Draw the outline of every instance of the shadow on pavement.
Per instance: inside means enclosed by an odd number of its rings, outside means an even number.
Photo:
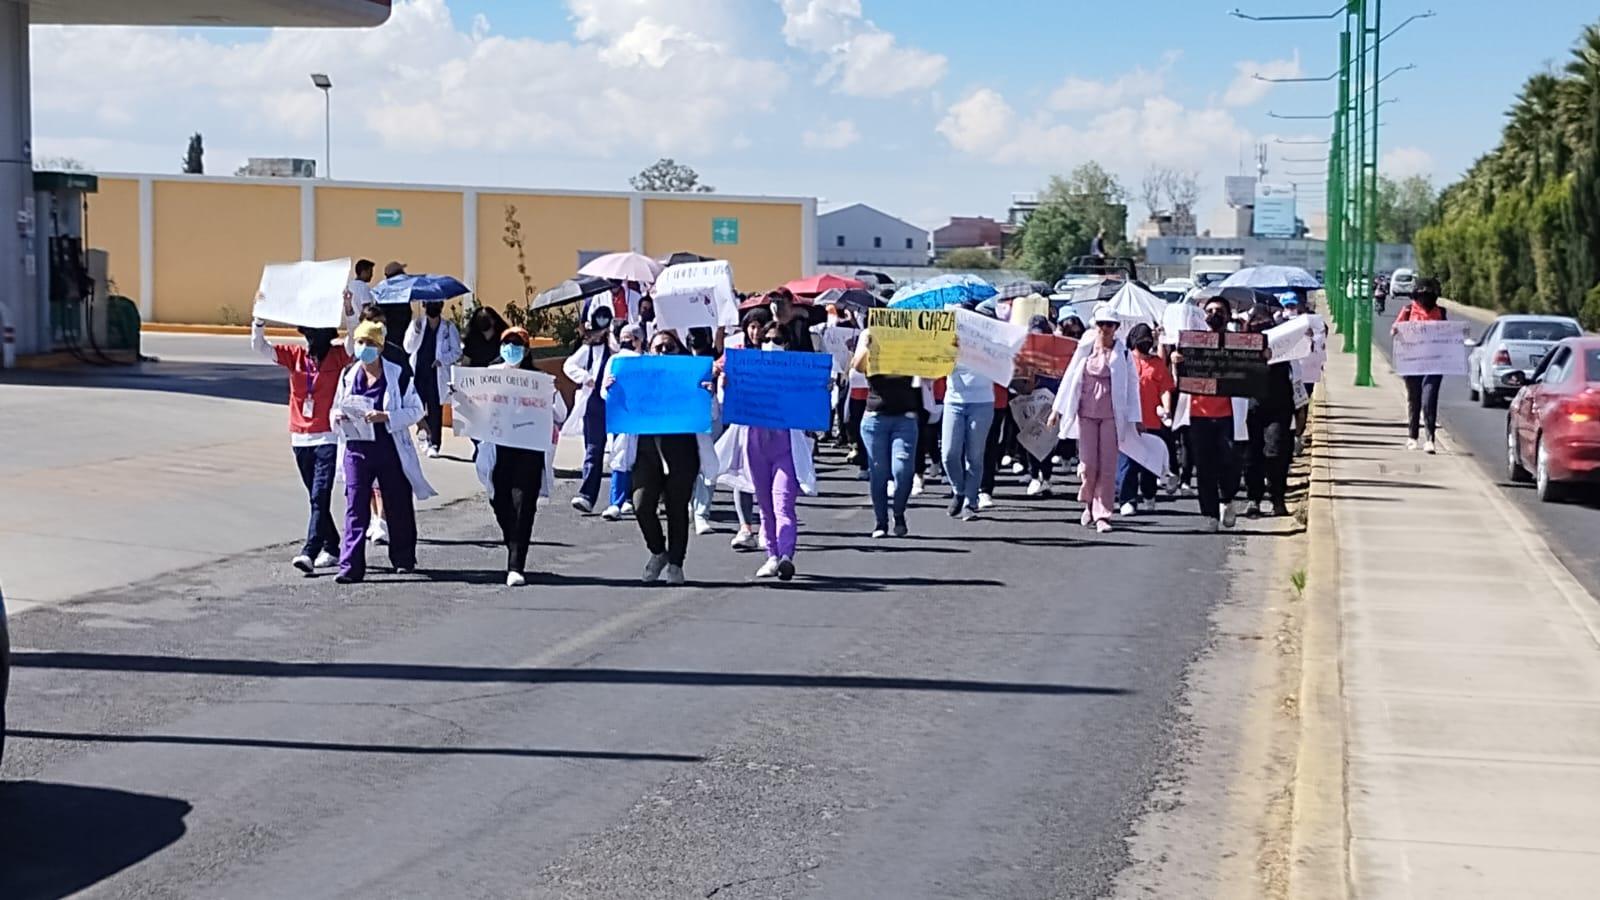
[[[119,744],[155,744],[185,746],[258,748],[264,749],[422,756],[472,756],[654,762],[696,763],[704,761],[704,757],[696,755],[640,752],[564,750],[539,748],[387,745],[200,736],[80,733],[26,730],[8,731],[11,738],[88,743]]]
[[[12,900],[48,900],[70,896],[140,862],[178,841],[186,831],[184,819],[193,807],[186,801],[105,788],[27,781],[0,784],[0,896]]]
[[[276,366],[216,363],[168,362],[164,363],[143,363],[136,367],[95,369],[29,370],[11,372],[6,375],[6,383],[56,387],[104,388],[171,393],[283,405],[287,396],[283,370]]]
[[[1131,692],[1120,688],[1059,684],[878,676],[853,676],[596,668],[490,667],[377,663],[278,662],[267,660],[187,658],[169,656],[25,651],[13,655],[13,667],[20,668],[276,678],[318,678],[470,683],[543,684],[587,684],[830,689],[1040,695],[1096,695],[1121,696]]]

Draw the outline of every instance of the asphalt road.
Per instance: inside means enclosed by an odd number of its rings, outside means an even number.
[[[288,545],[21,614],[11,623],[16,654],[0,822],[0,896],[179,897],[950,897],[1102,897],[1129,860],[1125,839],[1160,783],[1171,793],[1184,738],[1185,667],[1214,641],[1208,617],[1230,594],[1230,569],[1272,557],[1290,523],[1250,523],[1234,536],[1199,535],[1192,500],[1105,537],[1066,523],[1077,504],[1021,500],[1019,485],[1003,487],[1001,509],[974,524],[946,519],[933,492],[916,502],[909,539],[870,542],[861,484],[824,468],[824,496],[802,503],[801,575],[790,586],[752,582],[758,558],[728,550],[727,531],[692,543],[685,589],[636,585],[643,557],[635,526],[573,516],[564,489],[538,521],[532,586],[506,589],[487,507],[471,500],[424,515],[420,573],[344,588],[290,571]],[[1259,584],[1231,602],[1268,606]]]
[[[1511,483],[1507,478],[1505,442],[1507,411],[1503,406],[1485,409],[1469,398],[1466,378],[1446,378],[1440,398],[1440,419],[1457,445],[1456,452],[1468,454],[1482,467],[1486,477],[1501,487],[1507,497],[1536,522],[1558,557],[1594,597],[1600,595],[1600,492],[1591,491],[1577,501],[1555,504],[1541,503],[1531,486]],[[1401,307],[1391,300],[1385,315],[1375,319],[1374,338],[1386,361],[1391,350],[1389,327]],[[1474,322],[1471,335],[1478,338],[1488,327]],[[1403,406],[1396,411],[1398,421],[1406,420]]]

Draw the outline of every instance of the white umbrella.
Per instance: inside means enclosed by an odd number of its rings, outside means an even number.
[[[647,287],[653,284],[664,267],[660,262],[640,254],[629,252],[623,252],[604,255],[591,261],[580,269],[578,274],[618,281],[634,282]]]
[[[1166,311],[1167,303],[1151,292],[1133,283],[1129,282],[1116,292],[1106,305],[1114,316],[1127,325],[1143,323],[1155,328],[1159,326]]]

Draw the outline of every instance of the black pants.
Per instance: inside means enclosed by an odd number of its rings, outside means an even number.
[[[1249,441],[1244,475],[1248,499],[1253,503],[1269,498],[1276,507],[1285,504],[1288,477],[1293,454],[1294,436],[1294,419],[1292,411],[1284,412],[1258,408],[1251,411],[1248,418]]]
[[[491,503],[507,550],[507,572],[523,573],[525,569],[545,467],[545,452],[497,445],[495,464],[491,479],[493,488]]]
[[[1436,432],[1438,413],[1438,399],[1443,375],[1428,375],[1426,376],[1404,376],[1408,398],[1408,435],[1413,440],[1418,439],[1421,424],[1425,423],[1428,440],[1433,440]]]
[[[436,450],[442,446],[442,433],[443,405],[439,393],[436,373],[430,372],[414,381],[418,396],[424,406],[425,416],[422,425],[427,431],[429,445]]]
[[[997,406],[987,439],[984,461],[984,468],[980,491],[984,494],[993,495],[1006,431],[1006,423],[1011,420],[1009,409]]]
[[[941,459],[941,426],[930,422],[928,414],[925,410],[919,414],[918,439],[915,460],[914,475],[925,476],[929,460],[937,461]]]
[[[860,471],[865,472],[868,466],[865,450],[861,435],[861,425],[865,414],[866,398],[847,400],[848,413],[847,426],[847,434],[851,449],[850,459],[855,461]]]
[[[1021,453],[1025,456],[1030,478],[1036,479],[1047,482],[1051,480],[1054,472],[1053,452],[1042,459],[1035,457],[1024,449]]]
[[[331,513],[331,499],[338,461],[338,447],[335,443],[321,446],[293,447],[295,459],[310,502],[310,515],[306,538],[301,554],[314,558],[323,551],[338,555],[341,549],[339,535]]]
[[[682,567],[686,556],[689,536],[690,504],[699,471],[698,440],[692,435],[639,436],[636,457],[632,471],[635,517],[648,550],[653,555],[666,554],[670,564]],[[658,508],[665,504],[666,531],[664,535]]]
[[[1220,518],[1221,504],[1232,503],[1239,489],[1240,471],[1232,416],[1218,418],[1192,417],[1189,429],[1191,455],[1194,459],[1198,484],[1198,499],[1201,514],[1209,518]]]
[[[1185,426],[1173,432],[1175,436],[1171,448],[1171,453],[1175,459],[1173,470],[1179,473],[1179,483],[1187,487],[1193,484],[1196,467],[1194,444],[1191,426]],[[1177,463],[1176,458],[1181,453],[1181,466]]]

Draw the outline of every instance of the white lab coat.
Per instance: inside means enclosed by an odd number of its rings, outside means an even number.
[[[425,410],[413,386],[409,384],[403,394],[399,389],[401,370],[399,366],[385,360],[382,365],[385,374],[386,390],[383,409],[390,417],[385,425],[389,439],[394,443],[402,469],[411,485],[416,501],[431,499],[437,493],[425,478],[415,444],[410,438],[408,429],[424,418]],[[359,363],[346,368],[341,376],[332,416],[341,417],[340,409],[354,391],[353,384],[356,374],[362,367]],[[340,439],[340,459],[337,471],[339,477],[343,477],[344,468],[345,441]]]
[[[1145,435],[1137,428],[1142,421],[1141,398],[1136,364],[1126,346],[1119,339],[1114,347],[1110,365],[1113,408],[1118,450],[1147,470],[1159,475],[1167,471],[1168,455],[1165,443],[1153,435]],[[1085,369],[1097,343],[1092,335],[1081,342],[1063,377],[1053,410],[1061,416],[1059,438],[1077,439],[1080,433],[1079,408]]]
[[[563,371],[579,388],[575,396],[572,411],[562,432],[564,436],[580,437],[587,441],[605,441],[606,435],[589,436],[584,434],[585,413],[591,398],[602,383],[608,358],[617,352],[605,344],[584,344],[563,363]]]
[[[491,502],[494,497],[493,474],[497,458],[497,445],[489,442],[481,442],[478,446],[478,452],[475,464],[475,472],[480,482],[484,487]],[[555,455],[555,446],[560,442],[558,437],[552,443],[552,448],[545,452],[544,474],[541,482],[540,497],[549,497],[555,481],[554,463]],[[559,390],[553,390],[553,401],[552,408],[554,423],[558,431],[567,418],[569,411]],[[500,363],[489,368],[518,368],[507,364]]]
[[[720,473],[717,481],[733,490],[754,493],[755,489],[748,454],[749,425],[730,424],[715,446]],[[807,496],[815,496],[817,479],[809,436],[804,431],[793,429],[789,430],[792,457],[802,493]]]
[[[452,321],[442,318],[436,333],[435,354],[439,365],[435,370],[438,388],[438,396],[444,404],[448,402],[449,369],[462,358],[462,345],[459,331]],[[418,353],[424,338],[426,317],[413,320],[404,336],[402,346],[409,355],[415,377],[425,377],[425,373],[417,371]]]

